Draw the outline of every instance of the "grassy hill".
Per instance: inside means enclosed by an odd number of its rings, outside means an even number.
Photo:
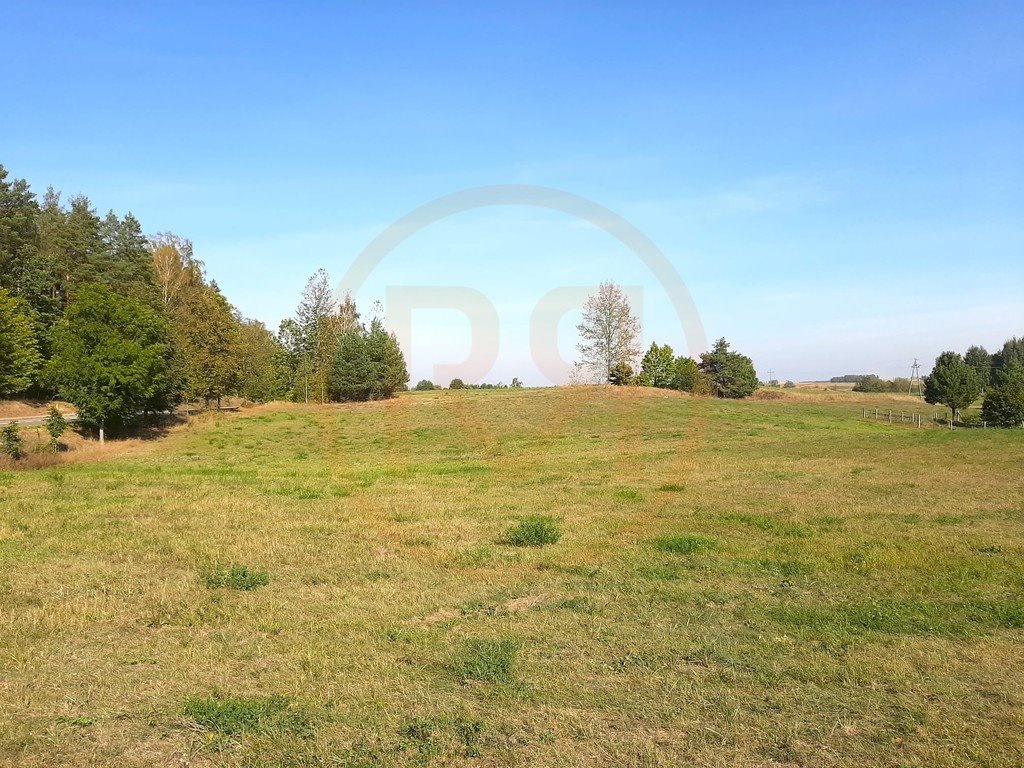
[[[1019,431],[925,429],[863,421],[862,405],[913,409],[905,398],[804,390],[741,402],[712,401],[652,390],[590,388],[415,393],[384,403],[323,407],[275,406],[203,419],[125,454],[30,472],[0,471],[0,765],[165,765],[356,766],[1011,765],[1024,757],[1024,495],[1019,484],[1024,448]],[[512,544],[553,529],[561,538],[542,547]]]

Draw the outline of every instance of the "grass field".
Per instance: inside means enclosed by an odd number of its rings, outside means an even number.
[[[805,390],[744,402],[711,401],[652,390],[587,388],[416,393],[385,403],[325,407],[273,406],[200,420],[131,450],[47,469],[0,472],[0,764],[12,766],[424,766],[755,766],[1008,766],[1024,764],[1024,436],[1020,431],[920,429],[861,420],[861,404],[911,409],[903,398]]]

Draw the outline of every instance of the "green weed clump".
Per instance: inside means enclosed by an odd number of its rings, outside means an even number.
[[[293,734],[303,736],[311,736],[313,731],[313,721],[307,711],[294,705],[285,697],[279,695],[263,696],[237,696],[218,694],[207,697],[191,697],[185,701],[184,714],[196,724],[213,732],[222,737],[244,734],[248,732],[259,733]]]
[[[269,574],[265,571],[251,569],[247,566],[239,564],[233,564],[229,566],[218,565],[203,573],[202,577],[205,585],[211,589],[224,588],[247,591],[255,590],[259,587],[269,584]]]
[[[550,516],[538,515],[532,515],[524,518],[507,530],[502,538],[502,542],[517,547],[539,547],[544,545],[557,543],[562,535],[560,528],[556,520]]]
[[[516,662],[520,644],[513,640],[471,640],[454,657],[452,665],[457,677],[464,682],[475,681],[494,683],[508,683],[514,680]]]
[[[677,536],[664,536],[655,540],[654,544],[657,549],[672,554],[685,555],[718,550],[718,542],[711,538],[693,535]]]

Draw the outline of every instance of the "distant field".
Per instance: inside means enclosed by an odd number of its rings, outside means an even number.
[[[12,766],[899,766],[1007,766],[1024,764],[1024,432],[917,428],[861,420],[861,407],[906,408],[902,397],[799,389],[728,403],[639,388],[416,392],[385,403],[325,407],[271,406],[230,415],[211,415],[126,451],[40,471],[0,471],[0,764]],[[557,544],[514,546],[555,537]]]

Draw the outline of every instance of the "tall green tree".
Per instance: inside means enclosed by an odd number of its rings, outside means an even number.
[[[239,325],[239,373],[238,390],[240,395],[248,400],[256,402],[267,402],[284,396],[287,379],[282,367],[283,355],[283,348],[275,335],[267,329],[263,323],[253,320],[240,320]]]
[[[671,388],[673,383],[675,358],[672,348],[668,345],[659,345],[653,342],[641,361],[640,383],[645,386],[649,386],[661,388]]]
[[[38,204],[26,181],[22,179],[8,180],[9,172],[0,164],[0,288],[6,289],[14,296],[23,299],[32,310],[45,309],[45,302],[41,301],[47,293],[48,279],[39,257],[39,236],[37,224],[40,211]]]
[[[992,379],[992,357],[983,346],[970,346],[964,356],[965,363],[974,369],[982,386],[985,390]]]
[[[1024,366],[1024,337],[1012,337],[1005,342],[1000,350],[994,354],[992,360],[993,382],[998,371],[1009,368],[1014,365]]]
[[[214,282],[185,292],[177,309],[172,313],[175,347],[182,360],[186,384],[185,390],[188,399],[216,400],[219,408],[221,398],[234,392],[239,383],[240,331],[234,310]]]
[[[134,421],[144,414],[166,410],[180,402],[180,382],[175,379],[169,360],[171,352],[170,334],[166,321],[151,308],[133,299],[121,296],[102,285],[86,284],[76,288],[76,295],[54,335],[53,356],[47,365],[46,378],[62,399],[72,403],[83,421],[100,427],[101,441],[106,427],[117,427]]]
[[[672,374],[672,388],[682,391],[707,395],[706,386],[702,386],[704,382],[704,377],[696,361],[689,357],[681,356],[674,359]]]
[[[1024,426],[1024,366],[1012,362],[1010,365],[997,371],[995,383],[986,392],[981,415],[987,424],[1003,427],[1017,427]]]
[[[35,330],[35,325],[28,312],[26,303],[12,295],[5,289],[0,289],[0,397],[9,396],[25,392],[33,384],[41,363]]]
[[[940,404],[950,408],[954,422],[958,419],[959,411],[971,405],[981,393],[981,383],[975,369],[968,365],[957,352],[947,351],[939,355],[931,372],[924,380],[924,399],[931,404]]]
[[[142,233],[141,224],[130,212],[120,218],[111,210],[100,224],[100,233],[104,246],[93,267],[93,280],[109,286],[117,292],[137,299],[153,306],[160,306],[156,289],[153,262],[146,237]]]
[[[373,318],[368,329],[358,324],[343,333],[335,354],[332,382],[334,398],[338,400],[363,400],[389,398],[406,385],[409,379],[405,360],[394,334],[387,331],[379,318]]]
[[[701,355],[700,370],[708,376],[712,393],[717,397],[728,398],[742,398],[750,395],[757,389],[759,382],[751,358],[730,350],[730,345],[724,338],[720,338],[715,344],[712,350]]]

